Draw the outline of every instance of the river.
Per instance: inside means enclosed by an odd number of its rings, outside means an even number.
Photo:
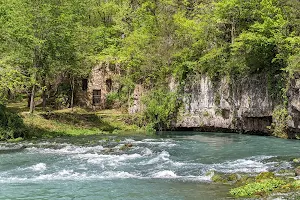
[[[230,199],[229,191],[230,186],[214,184],[210,182],[211,176],[206,172],[215,171],[229,173],[257,173],[269,170],[277,172],[277,170],[291,168],[291,159],[300,157],[300,141],[294,140],[286,140],[269,137],[221,133],[173,132],[166,132],[160,136],[150,137],[138,136],[134,137],[94,136],[27,141],[16,144],[0,143],[0,199],[64,199],[139,200],[207,200]],[[124,148],[124,144],[130,144],[128,148]]]

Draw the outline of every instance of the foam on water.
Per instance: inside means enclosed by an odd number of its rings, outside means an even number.
[[[167,170],[163,170],[165,171],[161,171],[154,174],[153,175],[152,177],[155,178],[176,178],[177,176],[173,171]]]
[[[34,153],[36,152],[50,154],[83,154],[89,152],[100,152],[104,150],[104,147],[99,145],[98,146],[88,147],[76,146],[67,144],[63,145],[62,144],[58,146],[54,146],[57,148],[43,148],[43,146],[39,147],[34,146],[34,147],[27,148],[27,151]],[[54,145],[53,143],[52,145]]]
[[[143,156],[149,156],[153,155],[153,152],[148,148],[144,148],[141,152]]]
[[[44,163],[38,163],[38,164],[31,166],[30,169],[32,169],[34,171],[42,171],[46,170],[46,164]]]
[[[226,163],[214,164],[213,167],[218,171],[219,171],[227,173],[235,173],[239,172],[250,173],[258,173],[267,171],[268,167],[264,164],[261,162],[252,160],[244,159],[237,159],[239,160],[224,162]]]
[[[103,180],[119,179],[138,178],[144,178],[137,175],[128,172],[122,171],[106,171],[102,173],[98,174],[88,174],[84,172],[83,173],[75,172],[72,170],[67,170],[65,169],[58,172],[46,174],[40,174],[36,176],[30,177],[20,177],[16,176],[6,177],[0,177],[0,183],[11,183],[26,182],[47,181],[69,180]]]
[[[99,162],[107,161],[108,162],[112,161],[115,162],[120,162],[128,160],[132,160],[143,157],[142,156],[141,154],[134,153],[136,154],[127,154],[113,155],[97,154],[85,154],[76,156],[76,157],[85,158],[86,156],[89,158],[91,158],[91,156],[87,156],[89,155],[93,155],[92,156],[92,159],[89,159],[88,162],[93,163],[94,163],[95,160],[97,160],[96,163]]]
[[[55,173],[49,174],[44,174],[31,178],[34,180],[76,180],[84,178],[86,178],[86,174],[85,173],[81,173],[75,172],[72,170],[68,170],[64,169],[64,170]]]
[[[144,164],[152,164],[159,163],[171,160],[169,159],[170,155],[169,152],[165,151],[162,151],[158,156],[151,159]]]
[[[170,148],[176,146],[176,144],[173,140],[167,139],[145,139],[140,141],[130,140],[130,143],[138,145],[143,144],[150,146],[157,146],[161,148],[165,147]],[[125,142],[127,141],[126,139]]]
[[[112,171],[108,171],[103,173],[98,177],[104,179],[116,179],[121,178],[119,179],[134,178],[141,178],[140,176],[126,172],[122,171],[116,171],[118,172]]]

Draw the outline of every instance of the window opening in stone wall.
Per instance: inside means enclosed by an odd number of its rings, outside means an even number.
[[[112,89],[112,80],[111,79],[107,79],[106,82],[106,88],[107,92],[110,92]]]
[[[93,90],[93,105],[99,105],[101,102],[101,90]]]
[[[83,91],[87,91],[88,87],[88,79],[82,79],[82,89]]]
[[[108,66],[109,70],[111,71],[115,71],[115,67],[116,69],[115,64],[111,64],[111,62]]]

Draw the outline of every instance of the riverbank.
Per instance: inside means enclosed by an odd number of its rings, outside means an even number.
[[[21,137],[9,137],[8,141],[16,142],[24,139],[41,138],[50,138],[64,136],[98,135],[152,135],[156,132],[151,125],[147,125],[145,118],[140,114],[129,114],[119,109],[94,110],[78,107],[56,110],[49,107],[43,108],[37,106],[34,113],[30,114],[28,111],[27,102],[22,101],[17,103],[10,103],[6,106],[10,113],[15,113],[21,117],[26,128],[21,130]],[[200,128],[174,128],[174,130],[179,131],[216,132],[235,132],[235,130],[225,129],[198,127]],[[264,135],[263,133],[247,132],[244,134],[251,134]],[[0,139],[4,141],[8,139]]]
[[[24,136],[25,139],[40,138],[50,138],[62,136],[72,136],[95,135],[147,135],[152,134],[151,132],[139,127],[133,123],[132,124],[133,117],[123,113],[119,110],[114,109],[108,110],[94,111],[76,107],[73,109],[65,109],[59,110],[45,109],[48,111],[43,111],[42,108],[37,108],[33,114],[29,114],[28,109],[24,103],[11,103],[7,105],[7,109],[20,115],[23,120],[24,124],[27,128],[27,132]],[[21,139],[19,138],[9,141],[18,141]]]

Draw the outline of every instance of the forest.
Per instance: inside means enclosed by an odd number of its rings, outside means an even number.
[[[213,80],[222,77],[244,77],[257,73],[267,74],[269,83],[274,92],[274,97],[281,99],[283,107],[286,103],[286,89],[289,78],[294,76],[300,70],[300,2],[296,0],[84,0],[1,0],[0,5],[0,106],[0,130],[2,138],[22,136],[22,119],[6,109],[8,102],[28,100],[29,112],[34,113],[36,99],[41,99],[43,108],[54,102],[61,104],[60,107],[74,107],[74,94],[78,85],[77,81],[87,77],[94,66],[102,62],[120,65],[121,73],[116,79],[120,86],[117,92],[110,94],[110,98],[120,107],[128,107],[128,95],[133,93],[135,84],[141,84],[148,92],[144,102],[146,108],[142,117],[146,124],[150,124],[154,128],[163,125],[168,127],[175,111],[180,103],[180,94],[188,76],[192,74],[206,74]],[[178,84],[176,92],[169,91],[168,86],[170,77],[174,78]]]

